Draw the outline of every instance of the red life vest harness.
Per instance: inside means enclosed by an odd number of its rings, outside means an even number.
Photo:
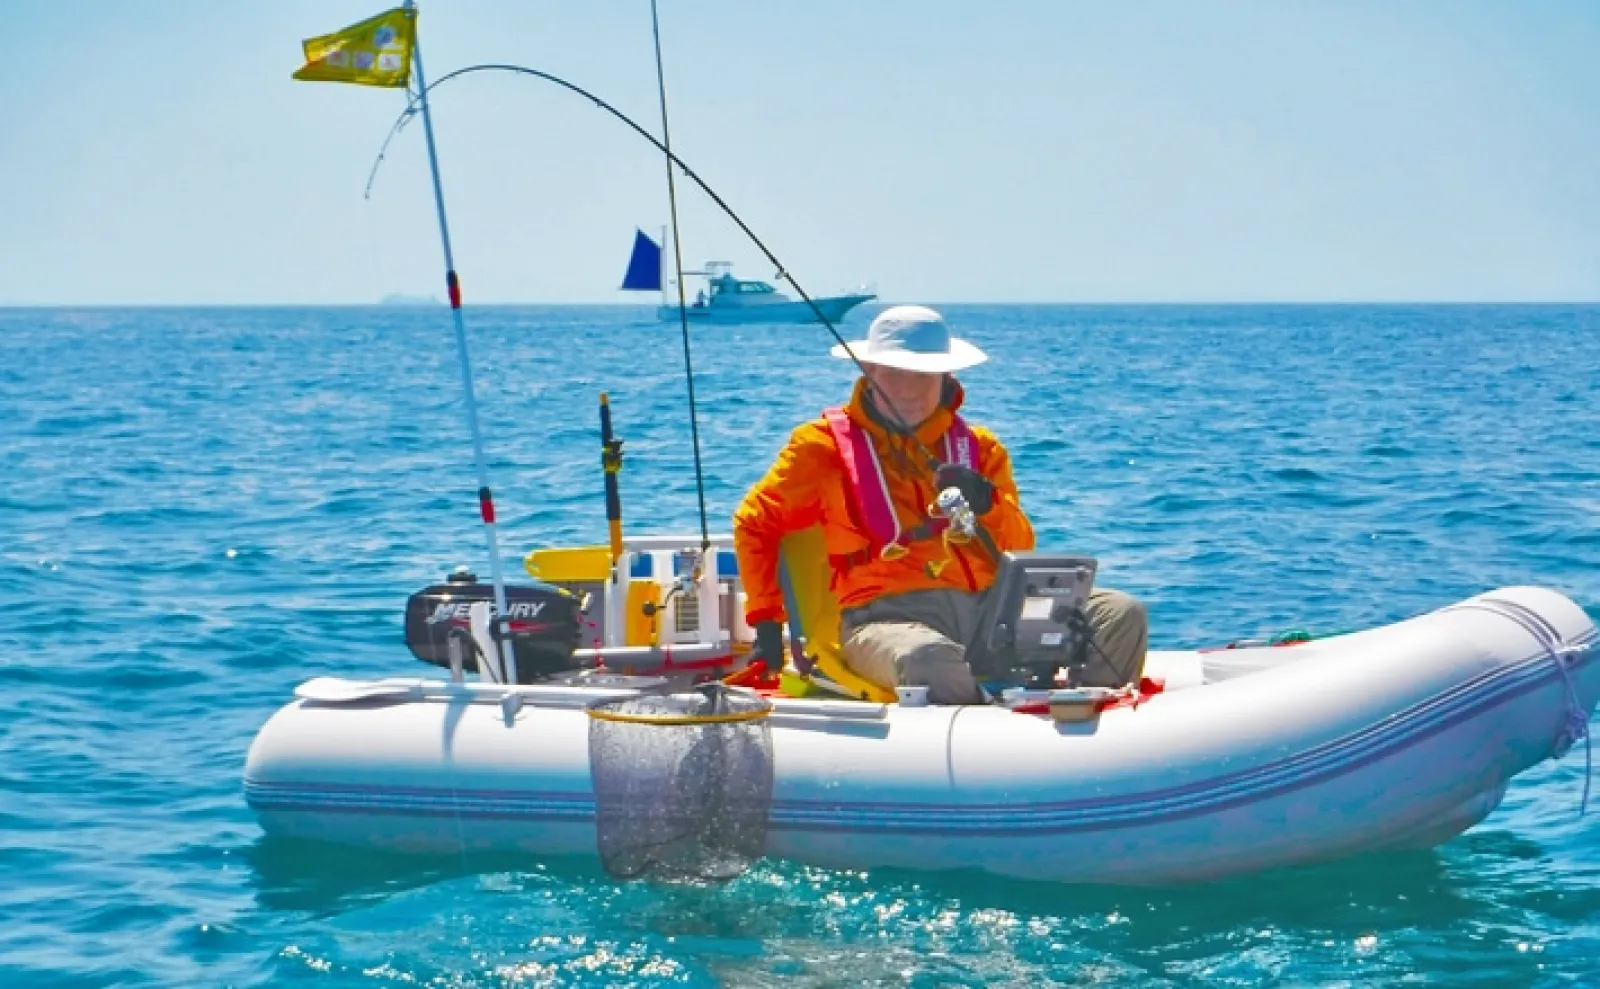
[[[861,522],[865,524],[870,541],[869,549],[831,558],[836,574],[876,558],[892,560],[905,556],[908,543],[938,537],[948,526],[948,520],[924,515],[918,523],[909,528],[902,526],[891,499],[887,478],[870,435],[853,420],[844,408],[826,409],[823,414],[843,461],[850,488],[849,494]],[[978,470],[978,445],[974,435],[961,417],[952,413],[950,425],[941,439],[941,450],[945,461]]]

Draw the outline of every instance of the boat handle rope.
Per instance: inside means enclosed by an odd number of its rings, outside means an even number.
[[[1542,615],[1518,602],[1497,598],[1484,599],[1510,613],[1522,615],[1545,632],[1539,638],[1562,678],[1567,704],[1565,721],[1555,741],[1558,757],[1565,754],[1581,737],[1585,746],[1585,762],[1584,783],[1580,805],[1580,818],[1585,814],[1592,783],[1592,736],[1588,726],[1588,717],[1579,699],[1576,686],[1569,669],[1587,649],[1565,643],[1559,630]]]
[[[1585,814],[1592,782],[1592,737],[1588,727],[1588,720],[1577,697],[1576,686],[1567,667],[1569,662],[1575,662],[1580,650],[1568,648],[1558,653],[1553,650],[1549,653],[1561,674],[1568,700],[1566,721],[1562,733],[1558,736],[1557,746],[1564,744],[1568,750],[1580,736],[1584,742],[1585,760],[1584,783],[1580,805],[1580,817]]]
[[[1584,743],[1585,762],[1579,812],[1579,818],[1585,816],[1591,792],[1593,764],[1592,736],[1588,726],[1588,717],[1582,706],[1569,667],[1590,648],[1566,644],[1560,634],[1543,616],[1518,603],[1496,598],[1484,598],[1477,601],[1453,606],[1444,611],[1480,610],[1503,617],[1516,623],[1532,636],[1555,666],[1563,686],[1565,709],[1562,722],[1553,741],[1552,758],[1561,758],[1581,739]]]

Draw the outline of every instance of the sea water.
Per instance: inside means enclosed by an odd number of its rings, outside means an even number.
[[[612,882],[593,860],[406,859],[264,840],[241,795],[241,767],[253,733],[305,677],[426,674],[401,643],[403,599],[460,563],[488,572],[453,338],[443,308],[0,310],[0,985],[1030,985],[1559,985],[1600,983],[1600,810],[1579,818],[1583,746],[1522,776],[1490,819],[1436,851],[1372,857],[1201,886],[1154,889],[1065,888],[968,874],[833,871],[769,860],[726,887],[700,888]],[[1098,556],[1102,580],[1148,602],[1156,647],[1198,646],[1299,628],[1321,633],[1386,623],[1506,584],[1548,584],[1600,616],[1600,307],[949,307],[950,324],[994,358],[964,375],[968,415],[1004,438],[1043,546]],[[679,331],[640,308],[484,308],[467,311],[487,457],[512,571],[528,548],[604,539],[596,395],[607,390],[627,449],[622,495],[629,532],[699,529]],[[846,396],[853,377],[820,327],[716,327],[692,333],[707,508],[718,531],[794,425]]]

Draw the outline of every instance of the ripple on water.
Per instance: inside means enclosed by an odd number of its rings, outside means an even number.
[[[470,444],[463,442],[448,329],[435,311],[344,309],[1,311],[0,596],[9,610],[0,648],[0,985],[861,985],[1480,985],[1586,984],[1600,976],[1600,815],[1577,818],[1583,752],[1525,774],[1490,820],[1445,847],[1178,890],[1066,889],[966,874],[854,873],[767,861],[725,888],[616,884],[589,860],[400,859],[263,839],[240,794],[240,770],[253,733],[306,676],[424,674],[400,642],[404,596],[461,562],[486,573]],[[1295,628],[1365,628],[1509,582],[1556,585],[1593,611],[1600,605],[1600,410],[1572,382],[1600,379],[1600,309],[1579,307],[955,307],[949,317],[995,358],[963,375],[970,417],[1008,441],[1018,484],[1044,545],[1099,556],[1104,580],[1149,602],[1156,646],[1210,644]],[[694,530],[697,506],[676,358],[651,351],[660,328],[635,309],[477,309],[471,325],[476,352],[497,355],[480,396],[507,567],[532,546],[599,541],[604,532],[594,392],[607,387],[629,456],[622,480],[627,531]],[[845,394],[852,376],[813,329],[713,328],[698,349],[707,491],[715,531],[794,426]],[[119,360],[64,364],[51,355],[93,351]]]

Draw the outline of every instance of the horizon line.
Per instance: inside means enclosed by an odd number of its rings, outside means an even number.
[[[1488,306],[1600,306],[1600,298],[1590,299],[1502,299],[1480,300],[1446,299],[1302,300],[1096,300],[1006,301],[876,300],[862,305],[895,305],[912,304],[942,307],[1009,306],[1014,307],[1313,307],[1349,306],[1353,307]],[[442,301],[394,303],[349,301],[341,302],[119,302],[66,303],[62,302],[0,302],[0,310],[223,309],[362,309],[429,310],[450,308]],[[495,308],[624,308],[657,309],[660,303],[576,301],[486,301],[463,304],[463,310]]]

